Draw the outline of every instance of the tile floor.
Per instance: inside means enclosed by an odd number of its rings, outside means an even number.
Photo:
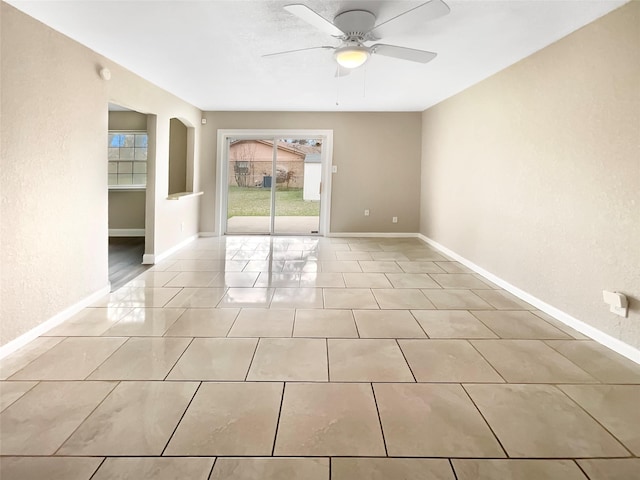
[[[198,240],[0,363],[0,479],[9,480],[189,479],[193,480],[302,479],[306,480],[401,479],[475,480],[496,479],[628,480],[640,477],[640,367],[514,297],[417,240],[400,239],[239,236]]]

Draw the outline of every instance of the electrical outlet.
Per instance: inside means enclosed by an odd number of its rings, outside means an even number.
[[[365,209],[364,212],[364,216],[369,216],[370,214],[370,213],[369,209]]]
[[[184,222],[181,222],[180,227],[180,231],[183,232],[184,232]]]
[[[338,172],[338,168],[337,165],[333,165],[332,168],[332,173],[336,173]]]
[[[393,218],[392,216],[392,223],[398,223],[398,217],[394,216]]]

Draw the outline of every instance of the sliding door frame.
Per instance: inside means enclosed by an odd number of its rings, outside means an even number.
[[[216,200],[218,208],[216,210],[217,220],[216,224],[218,235],[225,235],[227,228],[227,212],[228,190],[229,160],[228,156],[230,139],[255,139],[274,140],[274,156],[276,151],[275,140],[283,138],[304,139],[313,138],[322,138],[321,165],[321,184],[319,230],[318,235],[325,236],[330,235],[330,221],[331,183],[333,148],[333,130],[297,129],[219,129],[217,133],[217,191]],[[275,189],[273,187],[271,197],[271,214],[270,225],[271,235],[285,235],[274,232],[274,213]],[[275,171],[272,175],[275,181]]]

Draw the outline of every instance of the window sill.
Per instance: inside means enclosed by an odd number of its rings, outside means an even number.
[[[179,192],[181,193],[170,194],[167,198],[167,200],[178,200],[186,198],[195,197],[203,195],[204,192],[200,191],[201,192]]]
[[[146,186],[144,185],[111,185],[108,187],[109,191],[146,191]]]

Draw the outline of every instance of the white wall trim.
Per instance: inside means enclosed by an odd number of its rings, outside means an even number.
[[[91,305],[104,296],[109,294],[111,289],[110,284],[107,284],[106,286],[65,309],[32,329],[6,344],[0,348],[0,360],[31,342],[31,341],[57,326],[83,309]]]
[[[144,254],[142,264],[154,264],[158,263],[184,247],[198,238],[198,233],[186,239],[170,248],[158,255],[152,254]]]
[[[482,268],[451,250],[435,241],[421,234],[416,234],[421,240],[486,278],[497,285],[540,310],[550,315],[554,318],[571,327],[614,351],[639,364],[640,364],[640,350],[570,315],[522,290]]]
[[[355,238],[359,237],[364,238],[376,238],[374,237],[383,238],[417,238],[417,233],[395,232],[384,232],[386,233],[378,232],[332,232],[326,236],[331,237],[338,237]]]
[[[109,229],[109,237],[145,237],[145,229]]]

